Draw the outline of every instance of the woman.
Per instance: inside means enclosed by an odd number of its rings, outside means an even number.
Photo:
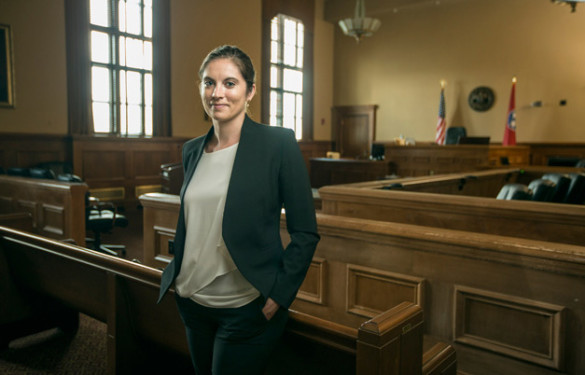
[[[257,124],[246,115],[246,109],[256,90],[254,68],[249,57],[236,46],[221,46],[210,52],[203,62],[199,72],[202,103],[213,124],[207,135],[188,141],[183,148],[184,181],[181,191],[181,205],[175,240],[175,258],[163,272],[159,302],[174,281],[178,308],[185,326],[192,360],[197,374],[261,374],[271,350],[283,332],[287,318],[287,309],[293,301],[309,267],[318,239],[313,201],[305,165],[293,132],[288,129]],[[284,204],[287,226],[291,241],[284,250],[280,236],[280,214]]]

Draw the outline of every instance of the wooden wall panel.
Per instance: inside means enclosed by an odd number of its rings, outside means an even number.
[[[71,239],[81,246],[85,246],[85,195],[88,189],[85,183],[74,183],[0,175],[0,191],[1,211],[5,213],[24,212],[30,214],[33,233],[56,239]]]
[[[563,370],[565,345],[564,339],[565,319],[564,315],[565,307],[522,298],[515,296],[460,286],[455,286],[454,340],[459,342],[546,366],[559,370]]]
[[[74,173],[78,175],[88,184],[91,189],[123,188],[125,200],[127,202],[136,200],[137,187],[149,186],[149,191],[154,190],[153,186],[160,186],[162,182],[161,169],[161,164],[180,162],[182,145],[187,139],[177,138],[124,138],[76,136],[73,141]]]
[[[411,302],[422,307],[423,303],[424,289],[424,279],[403,274],[393,273],[374,268],[348,264],[347,267],[347,311],[360,316],[371,318],[406,301]]]
[[[327,267],[327,263],[325,259],[317,257],[314,257],[306,275],[305,279],[298,292],[297,298],[318,304],[325,304],[326,299]]]
[[[549,165],[549,160],[554,159],[560,159],[569,162],[573,162],[580,159],[585,159],[585,144],[581,143],[567,144],[539,143],[532,143],[527,145],[529,146],[531,151],[531,165]]]
[[[40,134],[23,134],[5,133],[0,135],[0,167],[6,169],[12,167],[29,168],[39,163],[55,161],[72,163],[71,138],[67,136]]]

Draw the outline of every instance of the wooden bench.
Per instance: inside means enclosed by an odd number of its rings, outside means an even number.
[[[542,167],[538,169],[505,169],[396,180],[391,180],[321,187],[319,193],[322,203],[322,212],[326,214],[393,222],[532,239],[580,245],[585,245],[585,205],[579,205],[543,202],[499,200],[495,199],[504,183],[511,182],[525,183],[529,180],[540,177],[543,173],[558,169]],[[390,190],[383,189],[390,186]]]
[[[5,343],[18,336],[23,315],[29,324],[36,318],[46,318],[44,311],[57,311],[52,316],[63,326],[71,325],[75,312],[79,311],[107,324],[107,366],[109,374],[161,370],[169,372],[189,370],[190,364],[183,327],[172,296],[165,298],[161,304],[155,304],[162,271],[79,247],[7,228],[0,227],[0,262],[3,308],[0,312],[0,342]],[[422,374],[439,374],[445,367],[450,375],[455,373],[455,353],[448,345],[438,343],[434,345],[423,366],[422,341],[422,309],[410,303],[405,303],[353,328],[291,310],[288,333],[310,343],[318,343],[331,349],[337,354],[354,355],[356,366],[346,373],[369,374]],[[276,372],[286,364],[275,362]],[[22,333],[30,333],[27,326]],[[41,303],[43,308],[37,309]]]
[[[89,187],[84,183],[76,183],[11,176],[0,175],[0,207],[2,207],[2,213],[13,213],[24,212],[30,214],[32,221],[32,229],[34,233],[56,239],[70,239],[81,246],[85,246],[85,196]]]

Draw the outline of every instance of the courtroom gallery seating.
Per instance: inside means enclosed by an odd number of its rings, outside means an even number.
[[[522,184],[514,183],[505,184],[497,195],[497,199],[504,200],[531,200],[531,195],[530,191],[526,185]]]
[[[571,182],[569,187],[567,193],[566,197],[564,201],[565,203],[576,204],[583,204],[585,200],[585,174],[581,173],[572,173],[568,176],[570,176]]]
[[[549,180],[543,179],[538,179],[531,181],[528,187],[531,193],[531,198],[533,201],[548,202],[552,201],[554,195],[555,189],[555,183]]]
[[[571,181],[568,175],[557,173],[547,173],[542,176],[542,179],[548,180],[552,181],[555,185],[554,194],[552,198],[552,202],[560,203],[564,201]]]

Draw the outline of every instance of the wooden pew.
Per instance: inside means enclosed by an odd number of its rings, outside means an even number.
[[[85,196],[89,187],[84,183],[76,183],[11,176],[0,175],[0,207],[2,207],[2,213],[13,213],[24,212],[30,214],[32,221],[32,229],[34,233],[56,239],[71,239],[81,246],[85,246]]]
[[[357,321],[374,317],[406,300],[421,306],[425,314],[425,334],[456,346],[458,367],[471,373],[484,367],[493,369],[493,373],[550,375],[562,372],[576,374],[585,370],[585,359],[578,354],[585,351],[585,343],[581,340],[580,327],[585,326],[585,255],[585,248],[580,246],[485,234],[362,219],[318,214],[317,218],[321,240],[306,278],[291,308],[296,311],[347,326],[355,326]],[[161,236],[172,236],[176,217],[164,218],[174,207],[178,210],[178,198],[169,197],[161,217],[157,213],[158,205],[165,206],[153,196],[142,196],[145,218],[144,236],[156,258],[149,262],[160,262],[161,268],[172,255],[159,246],[169,241],[160,241]],[[283,218],[281,234],[284,242],[288,241]]]
[[[41,300],[44,313],[47,305],[62,307],[56,311],[66,313],[66,319],[72,319],[72,314],[78,311],[93,317],[107,324],[107,366],[109,374],[165,371],[170,373],[191,371],[183,328],[172,295],[159,305],[155,304],[162,273],[158,270],[90,250],[7,228],[0,227],[0,267],[2,271],[1,296],[5,306],[0,312],[0,342],[6,343],[18,334],[14,327],[22,327],[17,319],[22,311],[31,311]],[[355,353],[357,368],[348,372],[361,375],[378,374],[422,374],[423,365],[422,346],[422,309],[410,303],[405,303],[366,322],[358,330],[291,310],[291,324],[288,329],[289,333],[309,342],[320,342],[341,353]],[[448,373],[455,374],[454,351],[444,345],[442,355],[426,355],[425,374],[438,374],[435,369],[446,361],[450,363]],[[287,364],[277,363],[276,375]],[[61,326],[67,321],[61,318]]]
[[[585,245],[585,240],[582,234],[585,229],[585,206],[579,205],[544,202],[498,200],[494,198],[506,181],[524,183],[554,169],[546,168],[504,169],[406,179],[381,181],[323,187],[318,191],[322,201],[322,212],[327,214],[377,220],[499,235],[534,239],[580,245]],[[399,183],[402,187],[392,187]],[[392,190],[384,190],[385,185]]]

